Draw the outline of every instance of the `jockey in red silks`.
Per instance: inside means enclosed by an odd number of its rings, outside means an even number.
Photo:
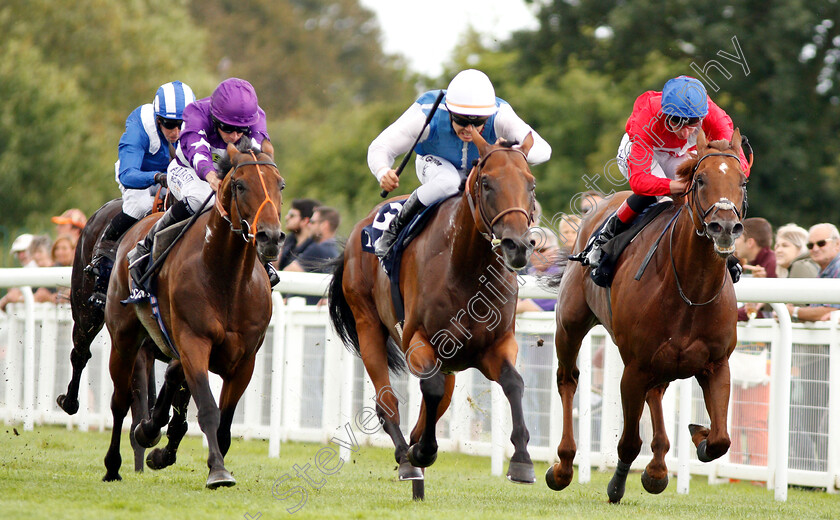
[[[675,180],[677,168],[696,151],[696,137],[701,128],[709,141],[733,138],[734,127],[731,118],[709,98],[703,85],[699,80],[685,75],[667,81],[661,92],[649,91],[638,97],[626,125],[626,132],[619,147],[617,157],[619,169],[628,179],[633,192],[609,218],[598,235],[592,239],[580,256],[583,263],[595,269],[600,265],[603,245],[618,234],[628,229],[635,218],[662,196],[683,194],[688,188],[687,182]],[[742,149],[740,156],[742,170],[749,177],[749,165]],[[729,261],[730,271],[737,268]]]

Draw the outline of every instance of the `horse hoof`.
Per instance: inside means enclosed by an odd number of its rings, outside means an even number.
[[[212,471],[207,479],[206,486],[209,489],[215,489],[219,487],[230,487],[236,484],[234,477],[225,469]]]
[[[431,466],[435,461],[437,456],[437,452],[434,452],[431,456],[427,457],[420,454],[419,445],[414,443],[409,449],[407,453],[408,461],[414,466],[421,468]]]
[[[79,403],[77,399],[70,399],[64,394],[62,394],[57,397],[56,401],[58,406],[62,409],[69,415],[73,415],[78,412],[79,407]]]
[[[667,474],[663,479],[655,479],[649,476],[646,469],[641,476],[641,481],[644,488],[648,493],[654,494],[658,494],[662,492],[667,488],[669,481]]]
[[[628,473],[631,465],[629,463],[625,463],[619,460],[614,474],[608,485],[608,489],[607,490],[610,503],[618,504],[625,493],[625,486]]]
[[[697,453],[698,459],[702,462],[709,462],[715,459],[707,453],[707,448],[708,444],[706,439],[702,440],[697,446]]]
[[[114,473],[106,472],[106,475],[102,478],[103,482],[109,482],[120,481],[122,480],[121,476],[117,473]]]
[[[533,463],[529,462],[517,462],[511,461],[509,464],[509,468],[507,474],[507,478],[512,482],[526,484],[532,484],[536,482],[535,472],[534,470]]]
[[[414,466],[406,460],[405,460],[400,463],[398,472],[400,481],[415,480],[424,480],[424,475],[422,469],[418,467]]]
[[[158,448],[151,451],[147,456],[146,463],[149,468],[153,470],[158,470],[163,469],[175,463],[175,454],[168,455],[169,452],[164,449]]]
[[[147,437],[144,429],[143,428],[144,421],[139,422],[133,431],[135,440],[141,447],[146,448],[151,448],[157,445],[161,439],[162,435],[160,430],[158,430],[156,437],[152,438]]]
[[[545,475],[546,484],[550,489],[555,491],[559,491],[566,488],[569,484],[571,479],[563,481],[558,482],[555,478],[554,471],[554,466],[550,466],[547,471]]]

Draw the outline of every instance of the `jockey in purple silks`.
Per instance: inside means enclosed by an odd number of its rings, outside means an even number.
[[[128,255],[131,276],[138,288],[140,279],[146,271],[153,237],[156,232],[188,218],[202,209],[202,205],[212,193],[218,190],[221,179],[216,173],[219,160],[226,155],[227,144],[237,143],[242,139],[250,139],[252,148],[259,149],[263,141],[268,139],[265,112],[259,107],[256,93],[250,82],[237,78],[230,78],[219,84],[210,97],[197,100],[184,110],[184,124],[176,154],[176,160],[170,164],[167,174],[170,191],[178,199],[153,226],[147,235]],[[267,262],[266,266],[272,286],[279,282],[279,277],[271,264]]]

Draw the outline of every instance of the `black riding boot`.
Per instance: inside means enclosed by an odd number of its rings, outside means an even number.
[[[127,254],[127,258],[129,265],[130,274],[132,279],[138,287],[144,287],[139,281],[145,273],[147,268],[154,236],[158,231],[175,224],[190,217],[192,213],[186,202],[182,200],[172,205],[152,227],[149,231],[144,239],[138,242],[134,249]]]
[[[106,227],[94,248],[91,263],[85,268],[85,272],[93,273],[96,277],[93,292],[88,301],[95,307],[100,309],[104,308],[109,278],[114,262],[119,239],[138,219],[132,217],[121,211],[111,221]]]
[[[414,216],[420,213],[426,206],[420,202],[415,192],[408,198],[398,214],[393,219],[376,244],[375,253],[380,259],[387,255],[402,229],[412,220]]]
[[[743,269],[738,258],[734,255],[731,255],[726,258],[727,264],[727,268],[732,278],[733,283],[737,283],[739,280],[743,271]]]
[[[610,240],[631,226],[622,222],[614,212],[609,218],[598,235],[593,239],[591,245],[588,245],[588,252],[581,262],[585,265],[589,265],[592,269],[596,269],[600,264],[603,254],[602,247]]]

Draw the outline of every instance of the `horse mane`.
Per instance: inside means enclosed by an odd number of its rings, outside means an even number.
[[[226,175],[234,166],[231,159],[226,152],[225,152],[220,159],[216,174],[222,180]],[[235,145],[236,149],[241,153],[247,153],[254,152],[255,155],[261,153],[259,148],[252,146],[252,141],[251,137],[246,139],[240,139]]]
[[[702,156],[698,154],[698,156],[681,164],[676,173],[675,178],[680,181],[690,182],[695,174],[695,167]],[[722,139],[709,142],[707,150],[713,149],[719,152],[723,152],[728,150],[731,148],[729,140]]]

